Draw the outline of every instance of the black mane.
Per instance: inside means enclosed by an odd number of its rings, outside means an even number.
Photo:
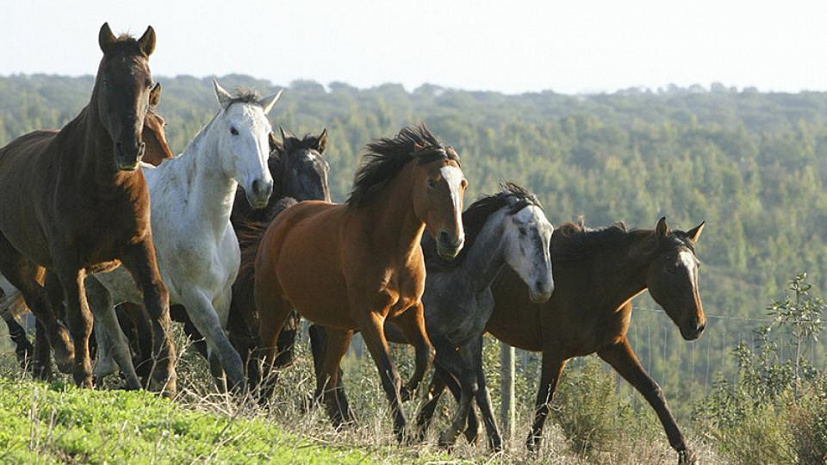
[[[552,256],[555,261],[565,262],[585,259],[609,247],[617,246],[631,240],[636,241],[648,236],[652,241],[644,246],[650,253],[660,252],[666,249],[673,249],[677,247],[686,247],[694,253],[694,247],[685,232],[675,230],[670,232],[664,241],[656,241],[656,233],[652,230],[630,229],[622,222],[615,223],[607,227],[596,229],[587,228],[581,223],[577,224],[573,223],[566,223],[555,229],[552,237],[551,246]]]
[[[363,164],[358,170],[355,177],[354,186],[347,201],[349,205],[359,207],[367,204],[374,199],[377,195],[410,160],[417,159],[418,163],[422,164],[445,158],[459,162],[459,158],[453,148],[443,145],[434,137],[423,123],[418,126],[410,126],[403,128],[394,138],[384,138],[376,139],[367,144],[363,159]]]
[[[462,218],[465,234],[465,244],[457,256],[452,260],[446,260],[438,255],[436,242],[427,232],[423,235],[422,246],[428,267],[444,270],[455,268],[461,264],[469,251],[474,245],[476,239],[491,215],[503,208],[511,206],[507,213],[511,215],[518,212],[527,206],[534,205],[543,208],[538,198],[528,190],[518,185],[509,182],[501,185],[501,192],[480,198],[468,207],[462,214]]]

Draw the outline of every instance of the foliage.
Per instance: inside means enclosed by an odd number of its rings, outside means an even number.
[[[645,411],[635,412],[629,398],[625,398],[617,394],[616,375],[606,370],[606,365],[595,356],[589,356],[580,368],[572,367],[563,372],[552,406],[552,416],[562,429],[570,443],[574,452],[588,457],[596,451],[611,451],[619,442],[651,439],[660,433],[660,425],[646,406]]]
[[[800,348],[808,340],[817,338],[825,326],[820,316],[827,307],[821,298],[813,294],[813,286],[806,281],[806,274],[799,274],[790,282],[788,289],[791,294],[782,301],[773,302],[767,309],[773,318],[769,324],[756,329],[757,345],[754,349],[742,342],[733,350],[738,362],[738,376],[734,383],[720,376],[711,394],[698,407],[696,413],[698,421],[720,448],[739,463],[824,463],[827,458],[827,374],[816,369],[814,360],[809,359]],[[792,356],[783,359],[776,334],[787,330],[791,335]]]

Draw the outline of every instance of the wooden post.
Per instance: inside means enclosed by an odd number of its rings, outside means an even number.
[[[507,440],[514,436],[515,420],[515,349],[501,341],[500,346],[501,376],[501,401],[500,422],[503,434]]]

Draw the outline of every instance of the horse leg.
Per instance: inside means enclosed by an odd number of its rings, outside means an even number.
[[[209,348],[206,339],[200,331],[187,312],[185,311],[182,318],[175,317],[175,321],[183,322],[183,328],[185,333],[191,342],[193,347],[205,358],[209,360],[210,356]]]
[[[278,336],[292,309],[291,305],[283,296],[275,283],[259,284],[258,279],[262,273],[257,273],[257,279],[255,301],[256,307],[259,311],[259,334],[261,345],[259,349],[255,351],[257,364],[263,363],[261,394],[262,400],[268,399],[272,394],[277,376],[273,369],[276,356],[276,347]]]
[[[33,376],[37,379],[45,381],[50,379],[52,374],[51,348],[46,335],[46,331],[42,324],[36,319],[35,328],[34,361],[32,365],[32,370]]]
[[[117,371],[118,366],[123,373],[129,390],[137,390],[141,388],[141,384],[134,367],[127,338],[123,333],[117,318],[111,294],[94,276],[88,276],[86,282],[87,300],[94,316],[95,336],[98,348],[94,373],[95,379],[99,382],[106,376]]]
[[[308,329],[311,348],[311,353],[314,364],[314,370],[318,379],[321,377],[320,370],[325,357],[325,353],[327,344],[327,332],[325,327],[313,323]],[[349,405],[343,383],[343,371],[338,367],[337,385],[335,391],[339,405]]]
[[[432,341],[436,349],[435,363],[459,382],[461,389],[461,395],[449,428],[440,433],[439,440],[439,445],[443,447],[451,447],[456,441],[457,436],[466,429],[468,416],[472,408],[472,403],[478,389],[476,374],[473,369],[473,348],[469,343],[457,348],[445,335],[441,334],[433,337]]]
[[[295,355],[294,346],[298,328],[300,321],[300,317],[296,310],[292,310],[285,324],[282,328],[277,340],[277,356],[274,365],[278,369],[290,366],[295,361]]]
[[[55,351],[55,357],[59,369],[64,372],[70,371],[74,363],[75,354],[70,342],[69,334],[65,327],[58,321],[46,290],[36,280],[42,269],[27,260],[14,249],[4,236],[0,235],[0,272],[7,278],[9,282],[21,292],[27,305],[31,310],[44,330],[41,333],[48,343]],[[39,359],[42,362],[49,358],[49,351],[38,351]],[[44,362],[41,369],[35,365],[35,370],[45,374],[51,371]]]
[[[533,425],[526,444],[529,451],[535,451],[539,449],[542,439],[542,431],[544,424],[549,412],[549,407],[552,401],[556,387],[567,360],[552,350],[544,350],[543,354],[540,384],[535,402],[535,411]]]
[[[62,286],[67,308],[66,313],[70,332],[74,342],[75,362],[73,375],[75,383],[79,386],[93,388],[91,359],[89,351],[89,340],[92,331],[93,319],[86,297],[85,281],[86,273],[72,257],[62,257],[55,261],[55,272]]]
[[[358,305],[350,305],[358,314],[360,330],[368,349],[371,354],[378,369],[383,388],[389,401],[394,421],[394,432],[399,442],[404,440],[406,420],[401,407],[400,390],[400,377],[392,361],[387,341],[384,334],[384,318],[382,314]]]
[[[25,329],[19,324],[11,313],[3,313],[3,319],[7,326],[10,337],[15,346],[15,351],[16,357],[21,368],[25,370],[34,352],[34,348],[28,339]]]
[[[153,353],[154,363],[151,375],[150,388],[156,391],[160,391],[165,395],[173,395],[177,389],[175,371],[175,349],[171,338],[169,302],[168,292],[161,278],[157,265],[154,246],[148,236],[145,240],[128,248],[122,262],[130,273],[143,294],[144,305],[152,321],[153,346]]]
[[[432,347],[428,338],[426,331],[422,303],[413,308],[408,310],[399,318],[392,322],[402,330],[406,338],[415,348],[415,370],[411,378],[406,385],[403,386],[401,393],[403,402],[408,400],[414,396],[417,388],[427,372],[431,359],[431,351]]]
[[[489,441],[489,446],[496,452],[502,451],[502,438],[494,416],[490,397],[487,386],[483,365],[482,349],[483,345],[482,334],[477,338],[471,342],[474,360],[474,364],[478,385],[478,390],[476,394],[476,402],[480,410],[486,429]],[[469,414],[469,418],[474,415],[472,410]]]
[[[598,355],[609,364],[625,379],[640,392],[655,411],[659,418],[667,435],[672,448],[679,453],[679,464],[692,463],[696,461],[691,451],[687,448],[686,441],[668,407],[660,387],[646,372],[639,362],[625,336],[620,342],[598,351]]]
[[[317,387],[313,398],[323,400],[326,406],[328,414],[336,427],[353,422],[353,415],[344,395],[339,395],[339,391],[343,389],[340,366],[341,361],[348,349],[354,331],[341,330],[326,328],[326,338],[323,358],[317,368]]]
[[[211,369],[214,379],[219,390],[223,388],[224,372],[227,376],[230,389],[243,391],[247,387],[243,371],[243,363],[240,356],[230,342],[224,330],[221,314],[225,323],[229,310],[229,298],[216,298],[216,304],[223,308],[215,308],[212,301],[201,290],[192,288],[182,296],[182,302],[193,323],[200,333],[204,335],[207,343]]]
[[[421,408],[417,416],[417,423],[419,440],[424,441],[429,427],[441,396],[445,389],[447,384],[447,379],[449,379],[455,384],[457,383],[450,374],[445,371],[439,366],[435,365],[434,373],[426,395],[426,402]]]

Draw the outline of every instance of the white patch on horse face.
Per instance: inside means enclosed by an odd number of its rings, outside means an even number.
[[[680,261],[686,269],[690,277],[690,280],[693,287],[697,287],[696,277],[697,275],[696,270],[697,266],[695,257],[690,252],[686,251],[682,251],[677,255]]]
[[[461,207],[460,202],[461,198],[460,193],[460,187],[464,177],[462,172],[458,167],[452,166],[445,166],[440,169],[440,173],[443,179],[445,179],[448,184],[450,191],[455,214],[461,214]]]

